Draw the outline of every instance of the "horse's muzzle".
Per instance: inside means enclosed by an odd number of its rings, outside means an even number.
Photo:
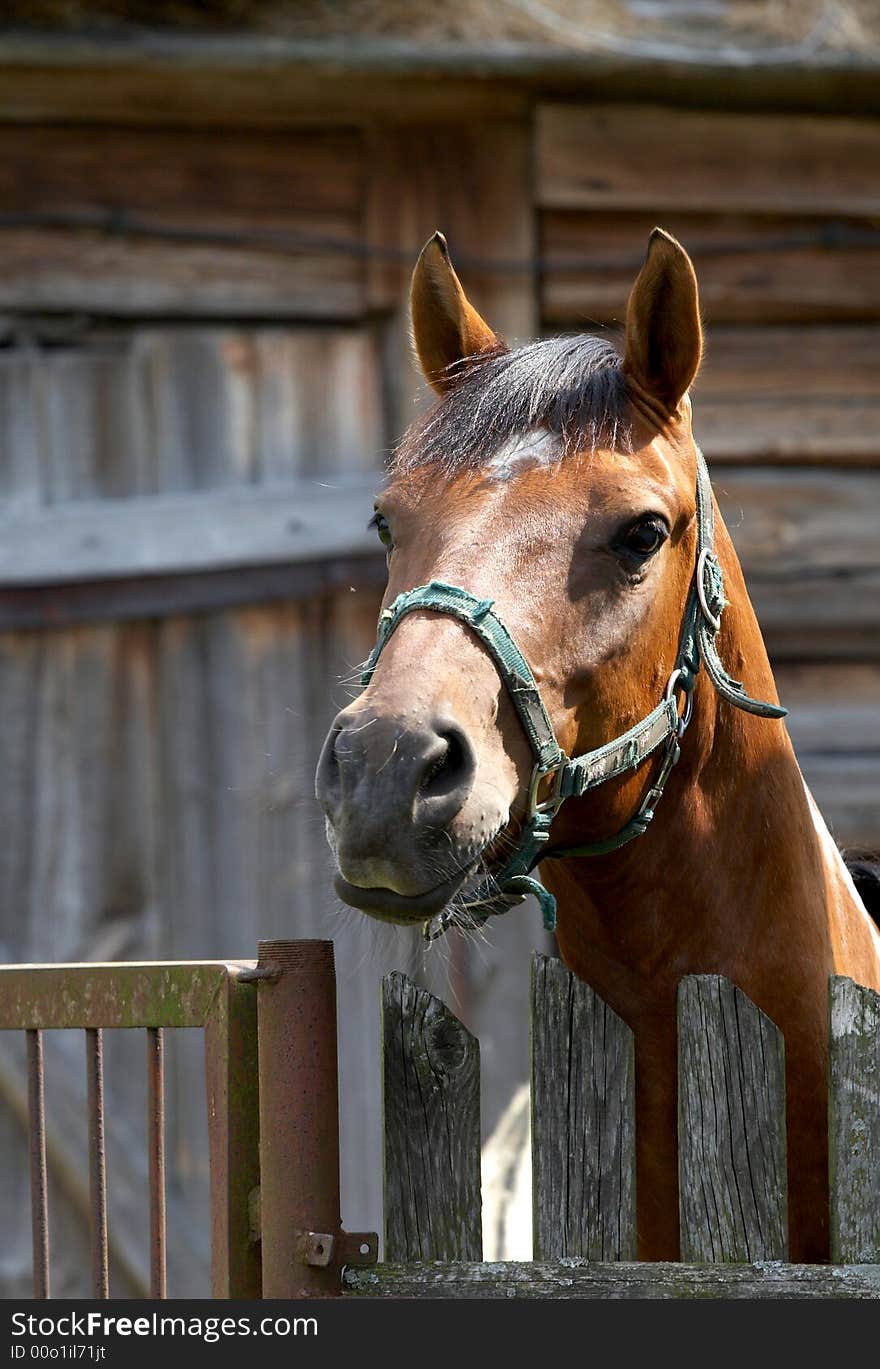
[[[338,715],[324,744],[316,776],[316,794],[330,824],[340,873],[336,889],[342,899],[368,912],[394,917],[397,903],[401,921],[426,917],[447,901],[464,878],[449,829],[472,792],[476,771],[475,750],[464,728],[452,718],[439,716],[422,723],[355,704]]]

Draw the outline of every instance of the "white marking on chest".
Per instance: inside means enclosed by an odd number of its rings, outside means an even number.
[[[852,876],[838,847],[832,836],[807,784],[803,781],[809,804],[814,827],[820,843],[826,868],[835,872],[839,880],[858,908],[863,908],[862,901],[856,889]],[[865,912],[870,934],[879,955],[880,953],[880,932],[870,915]]]
[[[491,477],[498,480],[509,480],[526,468],[534,466],[547,466],[560,459],[561,451],[560,438],[546,429],[540,428],[508,439],[496,452],[486,468]]]

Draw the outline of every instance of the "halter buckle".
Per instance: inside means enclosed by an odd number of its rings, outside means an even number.
[[[527,818],[532,819],[536,814],[555,813],[563,802],[562,787],[563,779],[568,762],[568,758],[563,753],[558,763],[549,769],[542,769],[537,764],[533,770],[528,795]],[[539,801],[539,792],[542,781],[552,779],[552,789],[550,795]]]

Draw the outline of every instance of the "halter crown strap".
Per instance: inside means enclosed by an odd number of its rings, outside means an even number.
[[[533,894],[539,900],[547,930],[555,928],[555,899],[530,873],[542,858],[609,854],[646,832],[680,752],[680,742],[690,718],[693,688],[702,662],[720,696],[738,708],[765,718],[782,718],[786,709],[751,697],[726,671],[714,646],[725,602],[722,570],[714,552],[714,515],[710,480],[702,452],[697,448],[696,514],[697,518],[697,556],[694,578],[685,606],[676,662],[661,702],[645,717],[618,738],[570,760],[559,745],[530,665],[493,609],[493,600],[481,599],[461,587],[434,581],[402,593],[380,614],[377,641],[360,678],[364,688],[370,683],[381,653],[403,617],[421,609],[450,615],[468,627],[486,647],[512,700],[535,756],[526,817],[517,847],[499,872],[483,881],[468,901],[466,911],[475,927]],[[633,818],[613,837],[586,845],[548,849],[550,825],[564,799],[582,795],[599,784],[638,767],[660,747],[664,748],[659,770]],[[447,909],[425,925],[425,936],[432,941],[455,922],[455,914]],[[551,793],[542,799],[541,786],[552,780]],[[676,693],[684,695],[684,711],[680,716]]]

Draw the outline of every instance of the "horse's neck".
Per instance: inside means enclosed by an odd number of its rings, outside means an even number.
[[[606,858],[562,861],[558,870],[544,868],[559,905],[559,941],[567,963],[598,989],[612,982],[621,987],[623,1001],[668,997],[683,973],[721,972],[766,1001],[780,973],[791,983],[802,973],[825,980],[830,972],[849,974],[867,984],[880,987],[880,938],[858,899],[840,855],[808,793],[783,724],[751,716],[721,701],[703,672],[698,678],[693,720],[682,744],[682,755],[648,835]],[[730,666],[760,697],[775,697],[769,662],[732,548],[722,528],[721,537],[730,605],[725,613],[722,649]]]

